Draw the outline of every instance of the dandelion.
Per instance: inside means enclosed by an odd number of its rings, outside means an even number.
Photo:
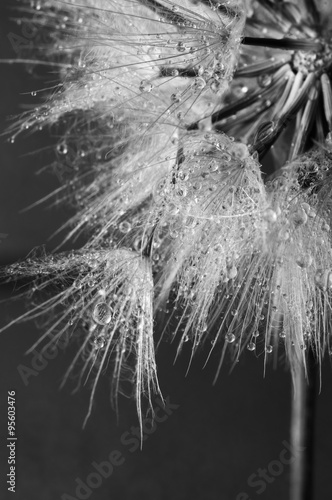
[[[64,185],[55,192],[57,202],[72,202],[78,210],[63,228],[67,231],[65,241],[86,233],[86,242],[80,251],[33,259],[7,267],[4,274],[10,278],[32,278],[35,290],[42,294],[56,285],[60,291],[35,306],[19,319],[52,319],[43,338],[58,339],[75,329],[81,344],[68,373],[81,363],[79,382],[95,375],[87,418],[91,412],[97,382],[110,360],[113,366],[112,389],[113,400],[132,383],[141,425],[144,394],[150,406],[152,393],[159,391],[154,353],[153,318],[157,311],[171,307],[170,319],[177,320],[171,336],[178,339],[178,354],[186,341],[192,340],[192,357],[202,344],[210,343],[209,355],[218,348],[221,353],[217,376],[227,353],[235,363],[244,350],[264,357],[264,365],[284,348],[296,388],[303,391],[303,373],[310,374],[309,358],[313,355],[320,366],[325,352],[331,353],[331,327],[332,253],[330,223],[331,214],[332,92],[331,87],[332,45],[330,32],[314,2],[252,1],[84,0],[47,0],[37,9],[36,20],[40,28],[50,33],[48,43],[40,43],[36,60],[58,70],[61,83],[55,86],[49,100],[34,110],[23,114],[11,127],[12,139],[27,129],[38,130],[48,126],[57,139],[55,169]],[[262,162],[268,152],[273,163],[273,175],[267,177]]]

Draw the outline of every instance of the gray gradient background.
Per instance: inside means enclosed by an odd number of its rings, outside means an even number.
[[[97,500],[235,500],[238,492],[247,491],[252,499],[287,499],[289,467],[260,495],[247,485],[247,478],[260,467],[266,467],[271,460],[277,460],[283,448],[282,441],[289,439],[291,385],[289,373],[280,365],[277,370],[269,369],[263,379],[263,357],[256,359],[252,353],[245,353],[235,370],[230,374],[226,364],[216,385],[212,383],[218,359],[217,354],[203,371],[204,355],[198,356],[186,377],[188,353],[184,353],[173,366],[175,348],[167,343],[160,347],[157,357],[161,387],[164,395],[180,406],[146,441],[142,451],[131,452],[120,442],[121,434],[137,424],[134,403],[121,398],[119,420],[109,404],[109,382],[106,377],[100,382],[93,414],[84,431],[82,425],[88,407],[89,387],[76,394],[71,394],[74,384],[69,382],[61,392],[58,385],[75,351],[73,346],[52,361],[38,376],[32,377],[26,388],[17,371],[17,364],[29,365],[32,358],[23,354],[41,334],[32,323],[14,326],[0,335],[0,440],[1,444],[0,469],[0,498],[13,498],[21,500],[58,500],[64,492],[75,496],[75,477],[83,479],[92,471],[91,462],[106,460],[111,450],[119,449],[126,460],[89,498]],[[5,264],[26,256],[32,248],[45,244],[50,251],[61,239],[47,240],[68,216],[67,208],[52,210],[42,206],[20,214],[22,209],[46,195],[59,184],[50,174],[35,175],[37,171],[49,161],[51,153],[27,155],[53,143],[45,132],[38,135],[18,139],[13,146],[0,137],[0,232],[9,234],[0,244],[0,264]],[[322,391],[317,400],[316,449],[316,500],[332,498],[331,470],[332,431],[332,377],[330,365],[326,362],[323,371]],[[0,68],[0,108],[1,130],[6,127],[6,117],[19,112],[23,105],[33,102],[35,98],[23,94],[43,85],[32,80],[21,65],[7,65]],[[17,491],[15,495],[6,493],[6,408],[7,390],[17,390]],[[0,0],[0,58],[16,58],[7,37],[10,32],[20,34],[19,28],[9,20],[10,15],[6,7],[17,2]],[[2,325],[26,310],[24,301],[10,302],[0,302]],[[10,288],[4,285],[0,289],[1,300],[10,298]]]

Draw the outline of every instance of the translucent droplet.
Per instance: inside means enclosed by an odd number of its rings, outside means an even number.
[[[296,260],[297,265],[302,268],[306,268],[310,267],[313,261],[313,259],[311,255],[303,255],[299,257]]]
[[[181,100],[181,94],[179,93],[173,93],[170,98],[171,98],[171,101],[175,103],[179,103]]]
[[[317,286],[318,286],[324,291],[332,288],[332,273],[331,269],[321,270],[323,269],[318,269],[315,275],[315,282]]]
[[[140,84],[139,89],[142,92],[151,92],[153,88],[153,86],[149,81],[143,80],[142,80]]]
[[[187,173],[183,171],[180,170],[178,173],[178,176],[179,180],[183,181],[187,181],[189,177]]]
[[[220,157],[221,160],[224,161],[228,162],[231,161],[232,158],[230,154],[225,152],[221,154]]]
[[[99,336],[93,339],[93,344],[96,349],[102,349],[105,345],[105,337],[103,335],[99,335]]]
[[[58,144],[56,148],[58,153],[62,155],[66,155],[68,152],[68,147],[66,143],[62,142],[63,143]]]
[[[217,172],[219,167],[218,166],[217,162],[214,159],[209,165],[209,170],[212,172]]]
[[[206,85],[206,82],[203,77],[198,77],[196,78],[195,78],[194,82],[192,86],[192,87],[195,92],[198,92],[204,89]]]
[[[138,237],[134,240],[133,245],[134,249],[139,252],[140,252],[144,249],[147,244],[147,240],[148,241],[146,237]]]
[[[180,41],[180,43],[179,41],[176,47],[179,52],[183,52],[187,49],[186,48],[183,42]]]
[[[248,342],[247,349],[250,351],[254,351],[256,347],[256,344],[254,342],[250,342],[249,344]]]
[[[272,78],[270,74],[261,74],[263,75],[259,75],[257,80],[259,85],[264,88],[265,87],[269,86],[272,82]]]
[[[270,208],[269,208],[264,211],[263,216],[264,220],[265,220],[268,222],[272,223],[276,222],[277,218],[277,213],[273,210]]]
[[[225,337],[226,342],[231,343],[233,343],[234,342],[236,337],[235,336],[233,333],[227,333]]]
[[[81,289],[82,288],[82,284],[79,279],[75,280],[73,283],[73,287],[77,289]]]
[[[127,221],[121,221],[118,227],[120,232],[124,234],[126,234],[130,232],[131,230],[131,224]]]
[[[110,307],[104,302],[98,302],[94,307],[92,314],[92,318],[97,324],[104,325],[109,324],[112,319],[112,311]]]
[[[297,227],[306,223],[308,219],[308,217],[304,209],[302,207],[292,213],[291,218],[293,222]]]
[[[269,354],[272,353],[273,349],[273,346],[271,345],[267,345],[265,348],[265,352]]]
[[[235,278],[237,276],[238,272],[236,266],[232,265],[227,271],[227,278],[231,280]]]
[[[176,194],[180,197],[186,197],[187,193],[187,191],[185,187],[178,187],[176,191]]]

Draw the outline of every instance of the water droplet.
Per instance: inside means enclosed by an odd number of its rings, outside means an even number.
[[[180,42],[182,41],[178,42],[177,46],[176,47],[179,52],[183,52],[187,49],[186,48],[184,44],[184,42]]]
[[[269,208],[265,210],[263,214],[263,218],[268,222],[273,223],[277,221],[277,214],[273,209]]]
[[[93,344],[96,350],[97,349],[102,349],[105,345],[105,337],[103,335],[99,335],[93,339]]]
[[[227,333],[225,337],[226,342],[231,343],[233,343],[234,342],[236,337],[235,336],[233,333]]]
[[[249,344],[248,342],[247,349],[250,351],[254,351],[256,347],[256,344],[254,342],[250,342]]]
[[[179,93],[173,93],[170,98],[172,102],[177,103],[179,103],[181,100],[181,94]]]
[[[264,88],[264,87],[268,87],[272,82],[272,78],[270,74],[261,74],[263,75],[259,75],[257,80],[259,85]]]
[[[195,92],[199,92],[205,88],[206,84],[206,82],[203,77],[198,77],[196,78],[195,78],[194,82],[192,86],[192,87]]]
[[[149,81],[143,80],[142,80],[140,84],[139,89],[142,92],[151,92],[153,88],[153,86]]]
[[[75,280],[73,283],[73,287],[77,289],[81,289],[82,288],[82,284],[79,279]]]
[[[295,226],[299,226],[304,224],[307,222],[308,218],[308,217],[305,211],[301,206],[300,208],[295,211],[291,214],[291,218]]]
[[[94,307],[92,314],[92,318],[97,324],[104,325],[109,324],[112,319],[112,311],[110,307],[104,302],[98,302]]]
[[[58,153],[62,155],[66,155],[68,152],[68,147],[66,143],[62,142],[63,143],[58,144],[56,148]]]
[[[130,232],[131,230],[131,224],[127,221],[121,221],[118,227],[120,232],[124,234],[126,234]]]
[[[189,177],[187,173],[181,170],[178,173],[178,179],[182,181],[187,181]]]
[[[227,271],[227,278],[231,280],[235,278],[237,276],[238,272],[236,266],[232,265]]]
[[[332,273],[331,269],[324,270],[320,269],[318,269],[315,276],[315,282],[318,287],[319,287],[324,291],[332,288]]]
[[[273,346],[271,345],[267,345],[265,348],[265,352],[269,354],[272,353],[273,349]]]
[[[306,268],[310,267],[313,261],[313,259],[311,255],[303,255],[299,257],[296,260],[297,265],[302,268]]]

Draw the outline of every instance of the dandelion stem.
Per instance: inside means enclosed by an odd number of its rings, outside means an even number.
[[[317,374],[317,366],[315,362],[314,355],[310,349],[307,360],[307,364],[306,371],[303,365],[299,365],[295,370],[294,379],[294,395],[292,405],[291,430],[291,444],[295,460],[291,463],[291,487],[290,496],[291,500],[309,500],[313,498],[314,458],[314,434],[315,412],[315,405]]]
[[[244,37],[242,40],[242,44],[246,45],[267,47],[284,49],[287,50],[299,50],[304,51],[306,50],[311,52],[314,51],[319,51],[323,49],[323,45],[319,42],[315,42],[310,39],[294,39],[285,37],[280,39],[270,38],[248,37]]]

